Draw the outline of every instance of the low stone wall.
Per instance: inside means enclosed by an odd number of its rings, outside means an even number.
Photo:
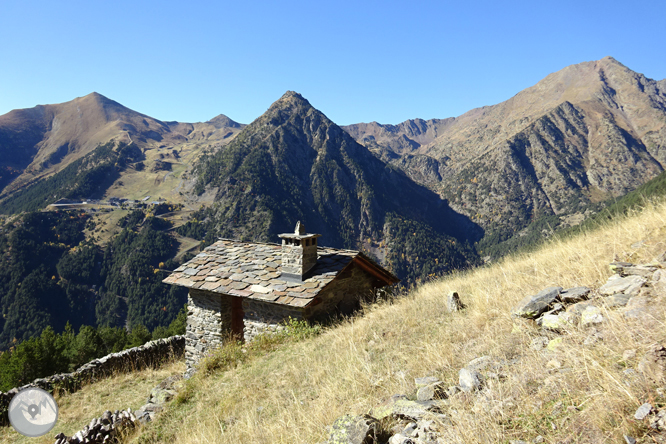
[[[185,345],[185,336],[174,336],[168,338],[151,341],[141,346],[128,349],[117,353],[113,353],[85,364],[72,373],[60,374],[38,379],[29,384],[12,389],[4,393],[0,391],[0,425],[9,425],[8,416],[8,406],[14,396],[21,390],[32,387],[38,387],[51,393],[61,390],[73,392],[79,389],[83,384],[107,377],[117,372],[129,372],[157,366],[171,359],[183,357]]]

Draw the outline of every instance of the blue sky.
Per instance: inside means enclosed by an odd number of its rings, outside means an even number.
[[[19,1],[1,0],[0,13],[0,115],[13,109],[66,101],[96,91],[128,107],[161,120],[205,121],[221,113],[246,124],[260,115],[287,90],[296,90],[338,124],[375,121],[393,124],[411,118],[444,118],[461,114],[473,108],[501,102],[565,66],[610,55],[633,70],[658,80],[666,77],[665,1],[661,0],[635,3],[606,1],[513,2],[487,1],[341,1],[331,2],[303,1],[208,2],[198,1]]]

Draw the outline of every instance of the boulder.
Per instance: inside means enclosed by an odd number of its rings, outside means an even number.
[[[331,427],[327,444],[369,444],[377,442],[377,436],[379,428],[379,422],[374,418],[367,415],[344,415],[336,420]]]
[[[427,377],[415,378],[415,384],[417,388],[417,389],[432,384],[440,382],[441,381],[437,378],[432,376],[425,376]]]
[[[653,344],[648,350],[641,360],[638,365],[638,371],[646,376],[660,380],[666,376],[666,349],[660,344]]]
[[[621,294],[615,294],[604,299],[604,303],[608,308],[621,307],[626,306],[629,301],[633,296],[630,294],[625,294],[619,293]]]
[[[558,332],[569,329],[575,326],[578,321],[578,317],[576,313],[572,312],[565,312],[558,314],[547,314],[542,317],[542,322],[541,326],[546,329]]]
[[[443,382],[437,382],[424,386],[420,387],[417,392],[417,401],[429,401],[433,399],[444,399],[448,398],[447,387]]]
[[[570,288],[565,290],[560,293],[560,299],[563,303],[570,304],[582,301],[587,299],[590,292],[590,288],[582,286]]]
[[[637,410],[634,415],[634,418],[639,421],[642,420],[649,415],[652,411],[652,405],[648,403],[643,403]]]
[[[462,391],[469,392],[473,392],[478,390],[482,387],[483,381],[483,377],[477,370],[471,370],[464,368],[459,371],[459,385]]]
[[[654,416],[650,422],[650,428],[660,431],[666,430],[666,409],[662,409],[657,412]]]
[[[532,319],[536,318],[543,313],[547,311],[551,304],[556,301],[563,287],[548,287],[535,295],[526,297],[512,310],[512,315]]]
[[[612,295],[617,293],[634,294],[648,281],[646,277],[633,275],[631,276],[623,277],[617,274],[610,277],[605,285],[599,288],[599,293],[602,295]]]
[[[372,410],[371,415],[379,420],[389,417],[406,418],[417,421],[422,419],[428,415],[433,415],[437,416],[440,412],[440,401],[414,401],[408,400],[406,396],[401,395],[397,395],[392,397],[381,405],[376,407]]]
[[[602,323],[604,319],[600,309],[598,307],[591,305],[586,308],[581,314],[581,324],[583,327],[587,327]]]

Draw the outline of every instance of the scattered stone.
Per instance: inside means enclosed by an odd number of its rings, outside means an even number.
[[[629,294],[625,294],[619,293],[621,294],[615,294],[604,299],[604,303],[608,308],[621,307],[626,306],[629,301],[633,296]]]
[[[546,348],[549,351],[554,351],[559,347],[563,344],[562,343],[563,339],[561,337],[550,340]]]
[[[637,410],[634,415],[634,418],[639,421],[642,420],[649,415],[652,411],[652,405],[649,403],[644,403],[644,404],[640,406]]]
[[[636,444],[637,441],[634,438],[627,435],[623,435],[624,439],[626,444]]]
[[[437,378],[432,376],[425,376],[427,377],[415,378],[415,384],[417,388],[417,389],[428,385],[440,382],[441,381]]]
[[[638,292],[638,291],[647,281],[646,277],[633,275],[632,276],[622,277],[618,274],[617,274],[610,277],[605,285],[599,288],[599,293],[602,295],[612,295],[617,293],[634,294]]]
[[[591,303],[586,301],[582,301],[567,307],[567,312],[571,312],[576,313],[580,315],[588,307],[594,306],[595,305]]]
[[[471,371],[480,371],[484,370],[492,364],[492,358],[489,356],[482,356],[477,358],[476,358],[469,362],[465,367],[467,369]]]
[[[570,288],[565,290],[560,293],[560,299],[563,303],[570,304],[582,301],[587,299],[590,292],[590,288],[583,286]]]
[[[525,297],[514,309],[512,313],[513,315],[530,319],[534,319],[546,311],[552,303],[556,301],[563,287],[549,287],[534,295]]]
[[[578,323],[579,317],[576,313],[572,312],[565,312],[556,315],[550,314],[544,315],[542,318],[542,322],[541,326],[546,329],[558,332],[574,327]]]
[[[439,413],[440,401],[414,401],[408,400],[406,396],[402,395],[395,395],[381,405],[374,408],[371,412],[371,416],[380,420],[389,416],[401,418],[408,418],[411,420],[420,420],[426,415]]]
[[[459,371],[459,385],[462,391],[469,392],[477,391],[481,388],[483,380],[482,374],[475,370],[471,370],[464,368]]]
[[[447,398],[449,398],[455,395],[461,391],[460,387],[458,386],[449,386],[446,391]]]
[[[456,312],[466,308],[460,299],[458,292],[450,292],[447,296],[447,308],[449,312]]]
[[[415,442],[410,438],[401,433],[400,433],[393,435],[389,440],[389,444],[415,444]]]
[[[418,389],[417,394],[417,401],[428,401],[434,399],[444,399],[448,398],[446,391],[447,387],[445,386],[443,382],[438,382],[422,387]]]
[[[537,437],[536,436],[532,442],[535,444],[540,444],[545,442],[545,438],[543,436],[539,435]]]
[[[586,327],[599,324],[603,322],[604,320],[603,316],[600,309],[598,307],[591,305],[586,308],[581,314],[581,323],[583,327]]]
[[[656,430],[661,431],[666,430],[666,409],[662,409],[657,412],[651,420],[649,427]]]
[[[583,345],[588,346],[590,346],[602,341],[603,341],[603,334],[600,332],[595,330],[590,334],[589,334],[583,342]]]
[[[658,380],[662,379],[666,374],[666,349],[660,344],[653,344],[638,364],[638,371],[644,375],[653,377]]]
[[[377,442],[377,436],[379,428],[379,424],[377,420],[371,416],[365,415],[354,416],[352,415],[344,415],[336,420],[331,427],[329,437],[327,441],[328,444],[366,444],[370,442]]]

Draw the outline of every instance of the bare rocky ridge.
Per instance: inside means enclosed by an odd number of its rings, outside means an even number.
[[[449,126],[455,122],[454,118],[446,119],[432,119],[428,120],[418,119],[411,119],[396,125],[384,125],[376,122],[347,125],[341,127],[360,143],[374,150],[387,158],[394,158],[400,155],[411,153],[419,148],[432,142]]]
[[[208,122],[196,123],[163,122],[132,110],[97,93],[92,93],[68,102],[51,105],[41,105],[28,109],[15,110],[0,117],[0,196],[8,194],[40,179],[61,170],[75,160],[89,153],[99,145],[111,141],[132,142],[143,150],[161,147],[175,147],[186,142],[201,143],[203,148],[226,143],[244,127],[223,115],[218,116]]]
[[[632,71],[609,56],[601,60],[572,65],[548,76],[534,86],[499,104],[472,110],[456,118],[437,121],[446,123],[427,134],[437,134],[436,138],[410,150],[400,149],[400,139],[409,136],[410,121],[397,125],[361,124],[345,127],[359,142],[371,147],[378,144],[395,158],[392,163],[402,169],[412,178],[448,199],[453,208],[472,218],[485,229],[516,232],[541,215],[561,215],[583,211],[586,205],[625,194],[662,172],[666,163],[666,82],[652,80]],[[377,128],[389,128],[393,131],[380,132]]]

